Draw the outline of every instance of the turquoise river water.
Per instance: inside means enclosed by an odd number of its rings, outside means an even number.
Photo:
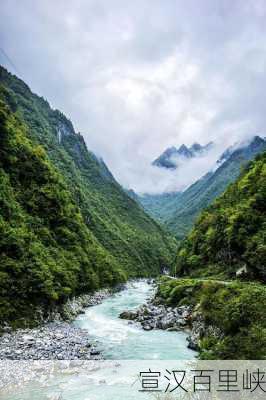
[[[87,329],[91,339],[103,353],[105,361],[88,361],[77,368],[69,367],[69,361],[50,362],[44,372],[35,373],[31,379],[20,387],[9,390],[0,399],[12,400],[105,400],[151,398],[147,394],[139,392],[133,384],[140,371],[157,368],[166,360],[175,360],[174,365],[183,365],[187,362],[195,362],[196,353],[187,348],[186,336],[185,332],[171,332],[160,330],[145,331],[138,325],[119,318],[119,314],[127,309],[131,310],[146,302],[153,294],[154,288],[144,280],[129,282],[123,290],[104,300],[101,304],[87,308],[73,323],[77,326]],[[27,366],[21,365],[21,369]]]
[[[133,359],[137,360],[146,359],[190,359],[194,357],[196,353],[187,348],[186,335],[184,332],[171,332],[160,330],[144,331],[140,326],[133,324],[129,324],[128,321],[119,319],[119,315],[122,311],[131,310],[146,302],[148,298],[152,296],[154,288],[144,280],[128,283],[126,289],[105,300],[102,304],[88,308],[85,313],[80,315],[74,323],[80,327],[88,330],[93,339],[97,341],[98,345],[102,350],[105,359]]]

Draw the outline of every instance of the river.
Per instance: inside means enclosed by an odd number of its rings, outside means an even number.
[[[30,380],[24,384],[7,391],[0,399],[12,400],[119,400],[151,399],[150,394],[138,392],[139,383],[136,379],[140,372],[159,368],[172,367],[183,369],[187,362],[194,362],[196,353],[187,348],[186,336],[185,332],[172,332],[161,330],[144,331],[139,325],[119,318],[119,314],[127,309],[131,310],[146,302],[153,294],[154,288],[144,280],[127,283],[125,289],[112,295],[100,304],[87,308],[84,313],[77,317],[73,324],[88,330],[91,341],[96,343],[97,347],[101,349],[104,359],[109,361],[99,361],[77,362],[77,369],[71,365],[76,362],[58,361],[38,362],[34,372],[32,372],[33,361],[23,362],[11,361],[4,366],[4,373],[20,374],[31,375]],[[163,360],[177,360],[175,361],[165,361],[163,365]],[[28,367],[30,372],[26,372]]]
[[[105,359],[127,359],[144,360],[159,359],[163,360],[176,359],[190,359],[195,357],[195,352],[187,348],[186,335],[184,332],[170,332],[163,330],[144,331],[141,327],[135,324],[131,324],[125,320],[119,319],[119,315],[122,311],[129,310],[136,308],[147,301],[153,294],[154,288],[144,280],[128,282],[125,289],[117,293],[105,300],[100,304],[89,308],[74,321],[74,324],[84,329],[87,329],[90,335],[100,348]]]

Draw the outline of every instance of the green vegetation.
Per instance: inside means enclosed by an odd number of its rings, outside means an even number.
[[[169,305],[174,306],[178,306],[186,304],[195,306],[194,319],[200,313],[206,326],[217,328],[222,334],[218,336],[212,333],[212,330],[208,329],[204,330],[200,342],[200,358],[205,359],[266,359],[266,316],[265,312],[266,296],[266,286],[254,283],[232,282],[225,283],[213,280],[185,279],[176,279],[162,278],[159,284],[158,296]]]
[[[226,277],[235,277],[237,271],[247,278],[266,282],[266,269],[265,265],[266,255],[266,245],[265,241],[266,235],[265,209],[266,199],[266,152],[256,158],[246,169],[235,183],[231,184],[225,193],[219,198],[206,210],[202,213],[189,235],[180,246],[175,268],[176,274],[180,275],[207,276],[221,273]]]
[[[33,146],[27,137],[26,128],[1,101],[0,106],[0,130],[1,134],[0,165],[0,250],[1,257],[0,272],[1,299],[0,304],[0,321],[14,321],[34,311],[38,305],[48,310],[55,305],[66,300],[68,296],[92,290],[104,285],[112,285],[125,280],[125,275],[121,270],[116,260],[103,248],[85,225],[81,214],[63,180],[49,161],[44,150],[41,146]]]
[[[176,252],[176,241],[147,215],[131,193],[132,199],[118,184],[103,161],[87,150],[83,137],[75,132],[71,122],[61,112],[51,109],[47,101],[32,93],[23,82],[0,67],[0,291],[0,325],[6,320],[16,327],[33,320],[40,310],[45,313],[66,301],[69,297],[121,282],[130,277],[157,275],[165,267],[173,265],[174,273],[184,279],[162,279],[157,293],[166,303],[175,306],[189,303],[194,306],[194,316],[200,314],[206,327],[214,327],[214,331],[205,329],[200,342],[200,358],[240,359],[244,358],[257,359],[266,358],[266,290],[264,284],[266,280],[266,230],[265,215],[266,193],[266,153],[259,155],[211,206],[203,211],[187,238],[181,243],[174,264],[173,256]],[[213,173],[209,174],[178,196],[179,206],[174,225],[168,224],[181,238],[198,213],[227,187],[229,182],[238,176],[241,165],[264,148],[265,142],[257,139],[247,150],[235,152]],[[169,219],[175,207],[176,194],[159,197],[143,197],[144,207],[153,209],[153,215],[159,217],[159,207],[169,205],[165,213]],[[232,281],[236,276],[247,281]],[[222,333],[217,337],[215,329]]]
[[[142,204],[144,208],[151,216],[165,225],[169,231],[173,233],[178,240],[181,240],[189,233],[201,211],[211,204],[215,199],[225,191],[229,184],[234,182],[239,176],[241,171],[248,162],[250,160],[254,159],[257,154],[266,150],[266,141],[257,136],[245,147],[237,149],[214,171],[208,173],[188,188],[182,193],[173,193],[158,195],[153,195],[139,196],[138,201]]]
[[[1,176],[0,207],[1,234],[0,241],[0,264],[1,278],[0,321],[12,320],[19,324],[17,320],[20,315],[30,315],[38,305],[47,310],[57,304],[65,301],[69,296],[119,282],[129,277],[157,275],[163,267],[171,264],[176,248],[175,240],[150,218],[136,202],[129,197],[115,180],[103,161],[87,150],[83,137],[75,132],[71,122],[61,112],[51,109],[47,101],[32,93],[26,84],[0,67],[1,132],[1,147],[0,172]]]
[[[155,222],[148,217],[140,206],[126,194],[119,184],[115,181],[110,172],[102,160],[98,160],[94,154],[88,151],[83,138],[80,134],[76,134],[71,122],[61,112],[52,110],[47,101],[32,93],[25,83],[10,74],[4,69],[0,67],[0,81],[4,86],[8,94],[5,99],[11,107],[15,107],[17,113],[27,125],[30,137],[35,143],[44,146],[49,158],[63,176],[69,189],[72,193],[76,203],[79,207],[86,224],[106,250],[112,254],[118,261],[121,267],[131,276],[157,274],[161,267],[171,263],[176,247],[175,241]]]
[[[246,147],[235,150],[229,158],[214,172],[210,172],[203,177],[190,187],[177,198],[176,204],[176,208],[169,217],[165,220],[165,224],[170,231],[174,233],[178,240],[182,239],[188,234],[199,215],[201,211],[211,204],[214,200],[226,190],[230,183],[233,183],[239,176],[244,166],[258,154],[266,149],[266,141],[259,137],[255,137],[251,143]]]
[[[168,304],[175,306],[186,304],[194,306],[192,321],[199,316],[203,319],[204,328],[200,342],[200,357],[204,359],[266,359],[266,316],[265,312],[266,296],[266,288],[264,284],[266,279],[266,245],[265,241],[266,233],[265,211],[266,197],[266,151],[248,165],[236,182],[230,185],[223,195],[218,198],[209,208],[203,211],[191,232],[180,245],[174,269],[176,275],[185,278],[175,279],[162,279],[159,286],[158,295]],[[237,282],[236,277],[246,280]]]
[[[137,201],[143,206],[144,210],[156,220],[161,223],[165,223],[169,219],[170,219],[176,210],[178,202],[179,196],[183,196],[181,192],[174,192],[172,193],[166,193],[154,195],[149,194],[137,195],[135,194]]]

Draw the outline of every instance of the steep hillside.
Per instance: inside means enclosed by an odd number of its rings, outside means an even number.
[[[127,276],[144,276],[158,273],[162,267],[171,263],[176,246],[175,241],[154,221],[145,213],[142,207],[129,197],[115,180],[103,161],[87,150],[83,137],[75,132],[71,122],[59,110],[52,110],[47,101],[32,93],[26,84],[0,67],[1,98],[25,125],[28,137],[34,147],[42,145],[48,156],[49,160],[62,176],[66,189],[70,194],[73,203],[77,208],[84,225],[101,249],[113,262],[116,267],[125,272]],[[20,164],[23,170],[22,160]],[[30,176],[34,177],[32,172]]]
[[[166,226],[175,234],[178,239],[181,239],[188,233],[200,212],[205,208],[212,203],[212,201],[225,191],[229,184],[235,181],[239,175],[242,168],[259,153],[266,149],[266,141],[260,137],[256,136],[249,145],[236,150],[229,156],[227,160],[220,165],[216,171],[208,173],[202,178],[177,197],[176,204],[176,209],[173,214],[169,218],[165,220]]]
[[[256,160],[251,162],[235,183],[231,184],[224,194],[215,201],[208,209],[203,212],[190,233],[179,249],[175,271],[178,274],[200,275],[207,276],[215,274],[231,278],[240,275],[250,279],[266,281],[266,268],[265,264],[266,256],[266,227],[265,223],[266,209],[266,151],[261,155],[257,156]]]
[[[260,137],[256,136],[249,144],[237,149],[229,148],[222,156],[217,163],[218,168],[214,171],[211,171],[193,184],[182,193],[179,192],[159,195],[152,195],[138,196],[138,200],[142,205],[147,213],[157,220],[164,224],[170,232],[174,234],[178,240],[182,240],[192,227],[197,217],[202,210],[212,203],[214,199],[224,192],[228,185],[236,180],[239,175],[242,168],[259,153],[266,149],[266,141]]]
[[[0,99],[0,129],[1,135],[0,158],[0,286],[1,293],[0,308],[0,322],[6,321],[17,323],[25,317],[34,318],[34,310],[39,306],[46,312],[55,305],[64,302],[69,296],[95,289],[101,286],[111,285],[125,280],[126,276],[122,271],[117,261],[110,253],[105,250],[85,224],[82,215],[64,181],[49,161],[43,148],[32,144],[27,135],[27,129]]]
[[[160,280],[157,296],[157,301],[165,303],[169,306],[175,307],[187,305],[192,309],[189,320],[191,331],[191,335],[189,341],[194,343],[199,351],[199,358],[209,360],[211,359],[216,360],[226,359],[231,360],[266,360],[266,316],[265,312],[266,294],[266,289],[265,285],[252,282],[239,282],[237,281],[227,282],[209,279],[172,279],[165,277]]]
[[[139,195],[135,194],[137,201],[143,206],[144,210],[156,220],[162,223],[171,218],[176,209],[178,198],[183,193],[179,192],[174,192],[172,193],[166,193],[155,195],[151,194],[147,194]]]

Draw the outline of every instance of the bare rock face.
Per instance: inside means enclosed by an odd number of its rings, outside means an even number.
[[[192,315],[192,328],[191,333],[188,337],[187,339],[188,343],[188,348],[193,349],[191,350],[199,351],[200,347],[200,341],[203,336],[206,329],[204,320],[201,314],[197,313],[194,317]]]
[[[200,349],[200,342],[203,337],[212,337],[220,339],[224,336],[223,335],[222,331],[218,328],[212,325],[207,324],[203,316],[199,310],[198,312],[199,305],[197,305],[194,310],[194,311],[191,315],[191,328],[192,326],[191,332],[187,339],[188,343],[188,348],[193,349],[191,350],[199,351]]]

